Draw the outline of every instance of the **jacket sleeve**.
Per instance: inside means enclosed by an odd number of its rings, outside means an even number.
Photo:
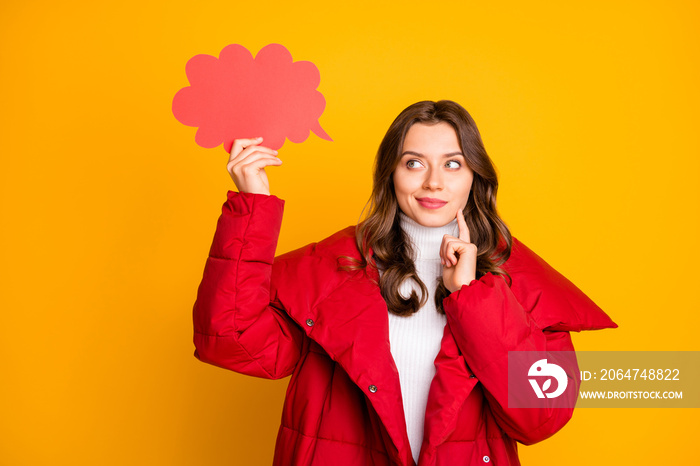
[[[578,392],[579,381],[577,376],[569,380],[576,388],[565,392],[560,398],[547,400],[547,408],[508,408],[508,356],[510,351],[574,351],[572,342],[568,331],[551,331],[541,329],[519,302],[503,278],[489,273],[448,296],[443,303],[450,329],[469,366],[483,387],[489,406],[502,430],[512,438],[524,444],[532,444],[548,438],[564,426],[571,417]],[[566,368],[566,373],[579,375],[574,357],[572,367]]]
[[[204,362],[252,376],[274,379],[282,378],[291,374],[300,357],[303,332],[291,319],[278,303],[270,304],[272,268],[282,219],[284,201],[272,195],[244,193],[229,191],[220,216],[193,309],[195,357]]]

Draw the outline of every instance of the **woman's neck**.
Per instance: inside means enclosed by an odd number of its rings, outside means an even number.
[[[458,237],[459,228],[456,218],[446,225],[438,227],[430,227],[421,225],[401,211],[399,211],[400,225],[402,229],[408,236],[413,246],[414,252],[414,260],[440,260],[440,248],[444,234],[446,234]]]

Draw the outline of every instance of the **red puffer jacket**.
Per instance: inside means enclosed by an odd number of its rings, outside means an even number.
[[[338,256],[361,257],[354,243],[354,225],[318,242],[274,258],[285,202],[274,196],[228,191],[193,309],[195,356],[202,361],[245,374],[272,379],[290,376],[274,458],[274,465],[415,465],[407,436],[398,373],[389,348],[387,307],[376,284],[363,271],[338,271]],[[606,314],[570,282],[514,238],[512,254],[505,266],[513,280],[509,287],[502,278],[488,274],[444,299],[447,321],[426,408],[424,438],[418,465],[519,465],[516,441],[529,445],[551,436],[569,420],[573,409],[553,408],[507,408],[507,352],[529,350],[574,351],[568,331],[617,327]]]

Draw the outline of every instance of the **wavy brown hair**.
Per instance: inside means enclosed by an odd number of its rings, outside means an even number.
[[[474,120],[464,108],[452,100],[424,101],[413,104],[402,111],[390,126],[379,147],[375,161],[372,196],[368,202],[369,209],[365,220],[358,223],[356,229],[356,243],[361,255],[360,260],[344,256],[350,263],[339,267],[344,270],[352,270],[381,267],[383,271],[378,284],[390,312],[399,315],[409,315],[419,310],[427,301],[429,293],[425,284],[421,281],[416,272],[411,242],[406,234],[400,227],[399,215],[400,211],[395,193],[392,174],[400,162],[405,137],[410,127],[415,123],[432,124],[447,122],[455,129],[467,164],[474,174],[471,191],[463,213],[470,232],[470,239],[477,247],[477,279],[489,272],[498,275],[507,275],[500,266],[510,257],[512,241],[509,229],[499,216],[496,207],[496,197],[498,185],[497,175],[493,164],[486,151]],[[440,276],[434,298],[437,311],[444,314],[442,300],[450,294]],[[406,279],[413,279],[421,289],[420,297],[413,290],[409,298],[403,298],[399,292],[399,287]],[[370,257],[370,247],[373,253]]]

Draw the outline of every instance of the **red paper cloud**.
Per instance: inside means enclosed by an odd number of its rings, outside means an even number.
[[[325,107],[325,100],[322,94],[316,90],[320,81],[320,75],[316,66],[308,61],[293,62],[290,52],[281,44],[270,44],[261,49],[255,58],[246,48],[237,44],[225,46],[218,58],[204,54],[196,55],[187,62],[185,71],[191,86],[179,89],[173,100],[172,111],[177,120],[186,125],[198,127],[194,142],[205,148],[213,148],[223,143],[225,150],[229,153],[234,139],[263,136],[263,145],[275,149],[281,148],[287,138],[296,144],[307,140],[311,130],[322,139],[333,141],[317,122]]]

